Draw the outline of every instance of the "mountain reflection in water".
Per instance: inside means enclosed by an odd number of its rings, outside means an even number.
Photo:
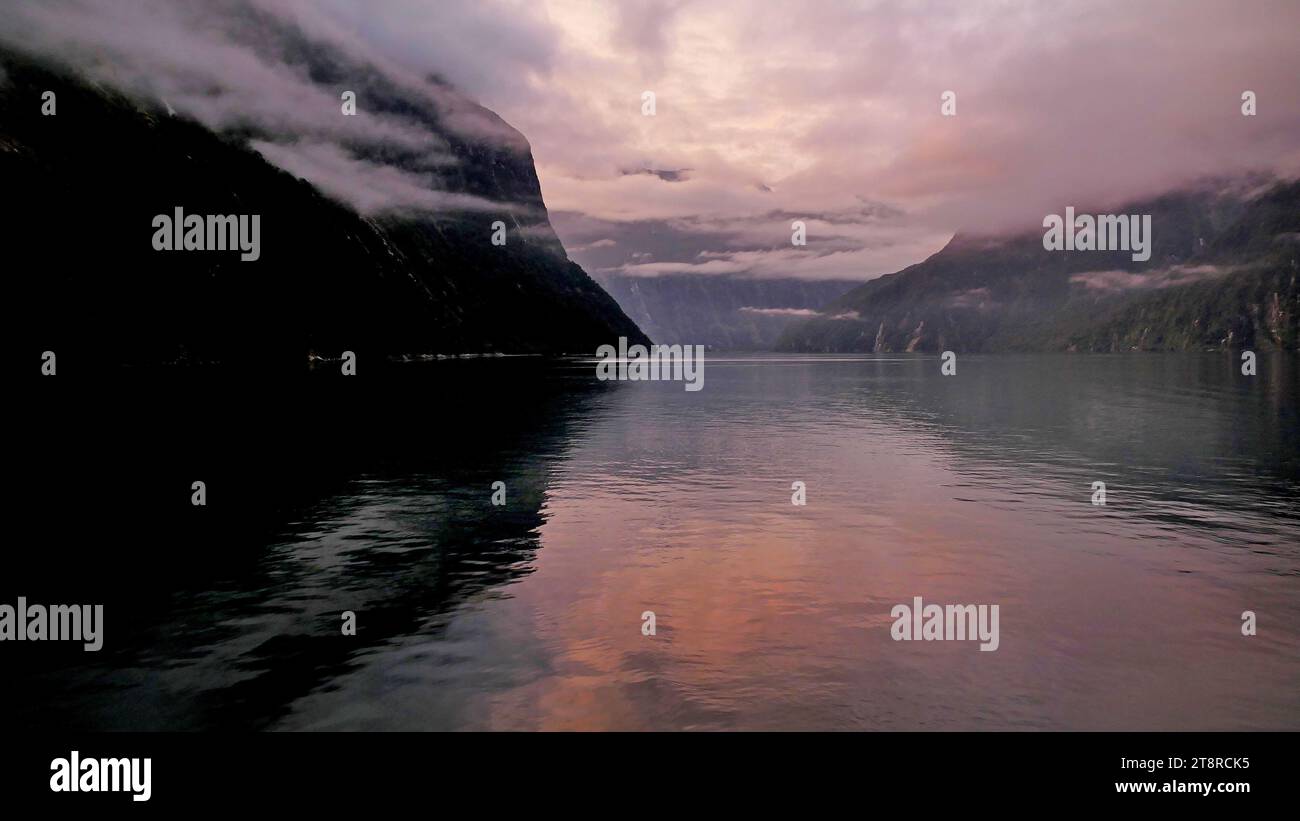
[[[91,393],[66,380],[28,409],[21,429],[59,432],[29,461],[18,507],[36,523],[27,557],[3,587],[4,600],[105,602],[105,649],[94,655],[42,643],[12,645],[25,724],[42,729],[1300,729],[1300,364],[1295,356],[1261,356],[1258,377],[1242,377],[1228,354],[1099,356],[960,356],[956,377],[942,377],[934,356],[710,357],[705,390],[690,394],[678,383],[597,383],[590,364],[503,360],[414,364],[375,377],[252,386],[233,376],[135,377]],[[996,653],[967,642],[893,642],[890,609],[917,596],[938,604],[999,604],[1001,639]],[[207,481],[207,507],[189,506],[193,480]],[[1258,613],[1259,635],[1241,636],[1241,613]],[[340,635],[340,613],[357,613],[357,636]],[[807,483],[807,506],[790,504],[793,481]],[[1107,483],[1107,505],[1091,505],[1093,481]],[[494,481],[506,483],[507,505],[490,504]],[[656,636],[642,635],[642,612],[656,613]]]

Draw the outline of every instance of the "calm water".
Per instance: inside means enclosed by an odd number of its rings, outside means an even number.
[[[449,396],[404,404],[331,475],[278,480],[290,501],[201,552],[173,543],[171,567],[106,615],[108,646],[95,658],[63,655],[33,669],[31,722],[89,728],[440,729],[1300,729],[1300,360],[1262,356],[1257,377],[1242,377],[1230,356],[963,356],[956,377],[941,377],[936,357],[710,358],[701,393],[673,383],[596,384],[589,364],[549,369],[524,388],[499,385],[506,406],[486,415]],[[981,653],[972,642],[893,642],[890,609],[916,596],[933,603],[1000,605],[1000,649]],[[358,636],[338,635],[343,610],[358,613]],[[1240,635],[1244,610],[1258,613],[1258,636]],[[508,506],[492,507],[490,484],[506,482]],[[791,505],[793,481],[807,483],[807,506]],[[1091,505],[1093,481],[1107,483],[1107,506]],[[642,636],[641,613],[656,613],[657,636]]]

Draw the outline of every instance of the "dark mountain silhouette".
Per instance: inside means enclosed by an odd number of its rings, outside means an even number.
[[[862,285],[829,304],[818,317],[790,325],[777,344],[780,350],[813,352],[974,351],[1064,351],[1195,350],[1246,347],[1296,350],[1300,343],[1300,183],[1245,181],[1234,184],[1208,184],[1120,208],[1076,213],[1152,214],[1152,258],[1136,263],[1127,251],[1045,251],[1042,229],[1011,237],[956,236],[945,248],[924,261]]]
[[[0,168],[14,323],[35,351],[56,350],[61,373],[94,365],[205,362],[304,367],[310,351],[329,358],[349,349],[370,363],[408,355],[479,353],[589,353],[620,336],[649,341],[617,305],[567,254],[551,229],[527,142],[489,111],[453,95],[453,116],[474,116],[505,135],[504,139],[477,139],[447,125],[447,110],[408,96],[379,72],[356,66],[268,20],[260,47],[297,66],[316,83],[331,87],[344,75],[370,110],[394,112],[436,135],[454,160],[439,170],[439,187],[448,197],[502,204],[501,213],[488,209],[391,212],[366,216],[266,161],[249,142],[285,139],[242,124],[219,134],[157,100],[114,90],[81,74],[80,70],[0,48]],[[256,262],[241,262],[237,253],[214,251],[161,252],[153,249],[151,219],[179,207],[189,214],[259,214],[262,254]],[[419,168],[420,157],[389,154],[381,159],[387,166]],[[48,89],[57,93],[57,116],[41,116],[41,94]],[[492,222],[507,224],[507,245],[492,245]],[[380,148],[350,146],[357,161],[375,160]]]

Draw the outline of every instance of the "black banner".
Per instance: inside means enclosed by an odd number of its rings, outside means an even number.
[[[563,798],[575,803],[595,794],[622,793],[639,809],[696,795],[749,803],[744,793],[810,805],[830,800],[920,799],[926,808],[953,803],[1031,810],[1050,800],[1055,806],[1189,810],[1232,812],[1259,801],[1285,801],[1296,762],[1289,734],[914,734],[450,734],[292,733],[251,735],[129,734],[10,736],[2,747],[5,803],[53,809],[111,810],[284,808],[440,803],[447,795],[478,796],[493,808],[539,809]],[[121,772],[147,772],[147,792],[124,776],[114,791],[111,775],[92,790],[64,788],[63,767],[76,755],[82,786],[93,786],[107,761],[130,759]]]

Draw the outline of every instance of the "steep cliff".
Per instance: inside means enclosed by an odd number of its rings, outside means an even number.
[[[434,139],[441,154],[428,206],[361,210],[351,190],[326,192],[267,160],[303,148],[250,122],[215,129],[157,99],[93,79],[83,68],[0,48],[0,179],[4,182],[2,215],[15,329],[33,351],[55,350],[62,368],[213,361],[302,368],[311,352],[328,358],[348,349],[373,361],[408,355],[475,353],[588,353],[620,336],[648,341],[615,303],[566,253],[550,227],[527,142],[500,119],[431,79],[444,104],[436,108],[369,67],[350,65],[345,56],[268,22],[259,48],[271,49],[322,88],[352,87],[369,110],[399,116]],[[260,257],[251,262],[229,251],[157,251],[152,220],[177,208],[196,215],[257,214],[260,219]],[[398,153],[358,142],[342,160],[353,167],[427,171],[427,155]],[[475,118],[490,135],[448,125],[451,118]],[[56,93],[57,115],[42,115],[42,94]],[[506,224],[505,245],[492,244],[494,221]]]

